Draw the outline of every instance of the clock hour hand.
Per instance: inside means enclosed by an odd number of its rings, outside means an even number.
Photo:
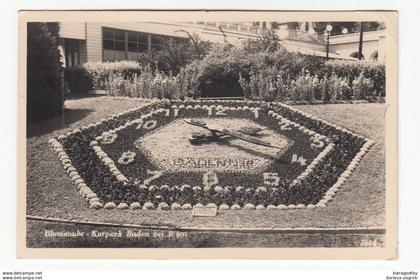
[[[219,126],[209,126],[205,123],[198,121],[197,121],[190,119],[184,119],[184,122],[188,123],[188,124],[204,128],[212,132],[217,138],[217,134],[228,135],[235,138],[240,139],[244,141],[258,145],[275,148],[280,149],[282,149],[282,147],[275,146],[270,143],[253,136],[238,132],[230,130],[226,128],[223,128]]]

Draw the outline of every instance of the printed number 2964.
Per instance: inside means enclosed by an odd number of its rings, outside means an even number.
[[[360,247],[376,247],[380,246],[380,242],[379,240],[375,238],[376,239],[361,239],[360,243]]]

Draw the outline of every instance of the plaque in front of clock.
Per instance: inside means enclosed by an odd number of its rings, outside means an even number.
[[[254,209],[265,210],[325,207],[335,196],[373,142],[344,128],[332,124],[284,104],[249,101],[169,101],[165,100],[118,114],[49,141],[77,189],[92,209],[150,209],[173,210],[190,209],[194,206],[211,206],[223,210]]]

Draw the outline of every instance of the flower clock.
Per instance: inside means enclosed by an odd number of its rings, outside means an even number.
[[[215,205],[221,210],[255,209],[260,210],[281,210],[322,207],[326,207],[349,177],[373,142],[360,135],[284,104],[249,101],[170,101],[164,100],[131,110],[74,130],[49,141],[80,194],[93,209],[158,209],[167,210],[190,209],[195,205]]]

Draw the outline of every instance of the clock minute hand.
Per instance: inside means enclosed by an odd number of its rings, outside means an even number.
[[[260,139],[254,136],[249,135],[241,133],[234,131],[230,131],[227,129],[223,129],[222,132],[228,135],[242,140],[248,142],[262,146],[270,147],[279,149],[283,149],[284,148],[273,145],[270,143]]]
[[[268,142],[262,140],[256,137],[237,132],[226,129],[226,128],[221,130],[219,129],[210,128],[205,124],[200,123],[192,120],[188,120],[184,119],[184,122],[188,123],[188,124],[200,127],[207,129],[213,133],[220,133],[231,136],[232,137],[240,139],[244,141],[263,146],[275,148],[280,149],[282,149],[282,147],[275,146]]]

